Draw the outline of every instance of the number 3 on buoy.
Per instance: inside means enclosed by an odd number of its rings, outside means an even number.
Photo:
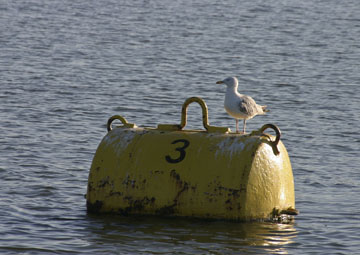
[[[188,140],[184,139],[179,139],[174,141],[170,144],[175,144],[182,143],[182,146],[178,147],[175,148],[175,150],[179,152],[179,157],[175,158],[170,157],[172,156],[166,155],[165,157],[166,161],[170,163],[178,163],[185,159],[186,153],[185,149],[190,145],[190,142]]]

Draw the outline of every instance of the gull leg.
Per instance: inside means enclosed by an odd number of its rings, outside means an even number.
[[[246,119],[244,119],[243,123],[244,122],[243,128],[243,132],[245,135],[246,123]]]
[[[239,133],[239,122],[238,124],[239,120],[237,118],[236,121],[236,133]]]

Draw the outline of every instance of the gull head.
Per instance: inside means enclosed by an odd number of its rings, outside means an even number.
[[[227,87],[233,88],[238,86],[238,81],[236,77],[229,77],[221,81],[217,81],[216,84],[226,84]]]

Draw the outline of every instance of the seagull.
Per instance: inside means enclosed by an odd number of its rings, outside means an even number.
[[[243,132],[245,135],[246,124],[246,120],[250,119],[257,115],[263,115],[270,110],[265,109],[268,106],[263,106],[256,104],[255,100],[249,96],[241,94],[237,91],[238,85],[238,81],[236,77],[229,77],[221,81],[215,82],[218,84],[226,84],[227,88],[225,97],[224,106],[227,113],[231,116],[235,118],[236,122],[236,132],[239,133],[239,119],[243,119],[244,124],[243,127]]]

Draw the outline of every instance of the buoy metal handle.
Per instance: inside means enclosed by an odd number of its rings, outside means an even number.
[[[281,132],[279,128],[274,124],[264,124],[259,130],[259,131],[262,135],[267,136],[270,140],[272,146],[275,154],[276,155],[280,154],[280,152],[278,148],[278,144],[280,140],[281,134]],[[269,128],[270,128],[274,130],[276,134],[276,137],[274,141],[271,141],[270,137],[268,135],[264,134],[264,131]]]
[[[209,126],[208,119],[208,109],[206,104],[201,98],[197,97],[191,97],[184,101],[182,108],[181,121],[180,128],[182,129],[186,126],[187,122],[187,111],[188,107],[191,103],[196,102],[201,106],[202,110],[202,117],[203,125],[206,130],[208,130]]]
[[[113,116],[108,119],[107,126],[107,130],[108,132],[112,130],[112,122],[115,120],[120,120],[123,125],[123,127],[132,128],[136,127],[136,125],[132,123],[128,123],[126,119],[123,117],[119,115],[115,115]]]
[[[160,124],[158,125],[158,129],[163,130],[170,130],[174,131],[179,130],[183,130],[187,123],[187,111],[188,107],[191,103],[196,102],[201,106],[202,110],[202,120],[204,128],[209,132],[214,132],[225,133],[230,131],[228,127],[218,127],[209,125],[208,120],[208,109],[206,104],[204,100],[198,97],[192,97],[187,99],[186,99],[182,106],[181,121],[180,125],[176,124]]]

